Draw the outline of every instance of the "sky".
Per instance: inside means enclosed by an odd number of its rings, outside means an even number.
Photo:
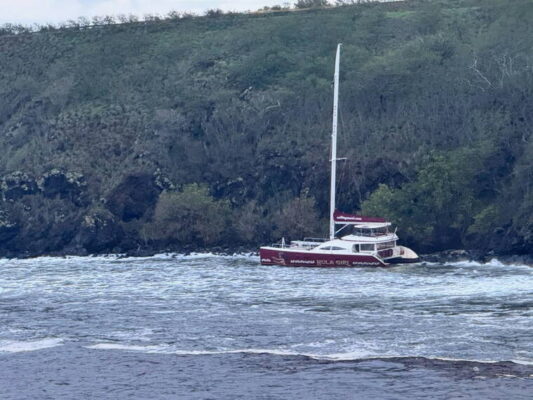
[[[0,24],[13,23],[28,25],[35,23],[55,23],[62,22],[82,16],[86,17],[125,14],[134,14],[141,17],[146,14],[165,14],[173,10],[180,12],[192,12],[200,14],[209,9],[220,9],[228,11],[235,11],[256,10],[266,6],[288,3],[292,5],[296,0],[0,0]]]

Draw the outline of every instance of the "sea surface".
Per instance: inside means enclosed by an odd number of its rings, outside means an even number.
[[[92,257],[42,258],[23,260],[0,260],[0,399],[428,399],[533,399],[533,266],[505,265],[496,260],[483,264],[472,262],[415,264],[390,268],[325,269],[272,267],[259,266],[256,256],[175,255],[169,254],[146,258]]]

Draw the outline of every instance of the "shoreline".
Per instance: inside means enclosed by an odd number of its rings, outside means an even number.
[[[22,260],[45,257],[55,257],[59,258],[74,257],[89,257],[148,258],[163,254],[168,255],[181,256],[185,256],[197,254],[209,254],[217,256],[258,255],[258,247],[237,246],[235,247],[213,247],[209,248],[187,247],[175,247],[159,249],[149,248],[140,248],[135,250],[125,251],[116,251],[96,253],[88,253],[84,251],[62,251],[38,254],[32,254],[0,255],[0,259]],[[480,250],[451,249],[433,253],[421,254],[421,263],[477,262],[485,265],[494,259],[504,264],[521,264],[533,267],[533,254],[500,254],[492,252],[484,252]]]

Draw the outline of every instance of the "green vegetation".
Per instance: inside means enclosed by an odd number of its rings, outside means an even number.
[[[418,170],[416,178],[396,189],[392,189],[382,183],[362,205],[363,211],[372,215],[383,215],[395,221],[401,227],[406,239],[414,243],[421,243],[430,248],[444,241],[458,247],[464,244],[479,245],[473,235],[483,235],[487,232],[492,232],[502,221],[497,220],[501,212],[497,212],[493,201],[486,201],[495,197],[495,189],[486,178],[485,167],[496,154],[487,154],[481,149],[462,148],[458,150],[440,154],[430,154]]]
[[[223,232],[228,228],[230,212],[229,204],[225,201],[217,201],[210,196],[207,187],[195,184],[185,185],[182,191],[176,192],[163,192],[159,197],[155,210],[152,223],[148,224],[147,229],[149,238],[165,242],[198,243],[207,246],[221,242]]]
[[[465,247],[527,254],[533,250],[533,58],[533,1],[477,0],[432,1],[414,0],[405,2],[349,4],[348,0],[322,9],[322,1],[299,1],[295,9],[276,7],[256,13],[238,14],[212,10],[202,17],[174,13],[166,17],[150,16],[141,22],[132,17],[83,19],[57,27],[40,27],[36,33],[19,26],[0,27],[0,254],[35,254],[58,251],[112,251],[179,246],[250,246],[304,234],[326,234],[328,208],[328,159],[334,53],[337,42],[344,43],[341,76],[339,155],[349,159],[338,167],[339,208],[347,212],[359,210],[392,218],[400,226],[399,234],[417,250],[427,251]]]
[[[329,2],[326,0],[297,0],[295,4],[294,5],[296,9],[302,9],[319,8],[329,7]]]

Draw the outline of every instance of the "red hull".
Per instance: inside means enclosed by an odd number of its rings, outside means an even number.
[[[305,252],[285,251],[282,249],[266,249],[260,248],[260,260],[262,265],[275,265],[301,267],[384,267],[389,265],[373,256],[353,255],[343,254],[321,254]]]

